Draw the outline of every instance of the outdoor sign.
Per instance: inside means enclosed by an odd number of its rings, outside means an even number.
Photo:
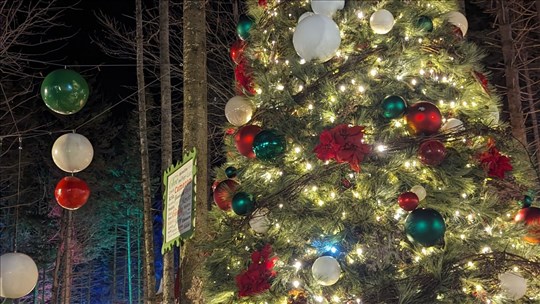
[[[173,248],[174,245],[180,245],[180,239],[185,240],[191,237],[194,232],[194,225],[196,182],[196,150],[186,155],[185,154],[182,162],[168,168],[164,173],[163,182],[164,182],[163,209],[163,233],[164,239],[162,249],[162,253]]]

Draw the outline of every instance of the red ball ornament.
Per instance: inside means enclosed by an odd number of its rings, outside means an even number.
[[[486,76],[482,73],[477,71],[473,71],[473,74],[475,78],[481,85],[483,89],[486,94],[490,95],[489,88],[488,86],[489,82]]]
[[[418,155],[419,159],[423,164],[433,166],[439,165],[445,158],[446,154],[446,150],[444,144],[437,140],[428,140],[423,142],[420,146],[418,150]]]
[[[243,61],[244,57],[244,52],[247,45],[245,41],[241,40],[238,40],[232,44],[230,51],[230,55],[233,62],[238,65],[239,64]]]
[[[230,179],[225,179],[227,180],[222,181],[215,187],[213,195],[214,200],[217,205],[221,210],[228,211],[232,208],[232,199],[239,185],[239,183],[234,180]]]
[[[253,142],[255,137],[258,133],[262,131],[261,127],[254,125],[248,125],[239,129],[235,136],[235,141],[236,147],[239,153],[249,158],[255,158],[255,154],[253,150]]]
[[[415,193],[411,192],[405,192],[401,194],[400,194],[398,198],[398,203],[400,207],[406,211],[412,211],[416,209],[419,204],[419,199],[418,197]]]
[[[252,95],[256,95],[255,87],[251,72],[248,67],[245,60],[237,65],[234,71],[236,83],[237,94],[242,95],[246,94]]]
[[[524,240],[532,244],[540,244],[540,208],[534,207],[527,207],[529,208],[524,208],[520,210],[514,219],[517,222],[524,222],[527,227],[527,235],[524,236]]]
[[[405,117],[408,125],[411,131],[415,135],[431,135],[437,133],[441,126],[442,122],[442,117],[440,112],[436,105],[432,103],[428,102],[418,102],[408,107]]]
[[[55,189],[55,197],[59,205],[64,208],[70,210],[74,210],[78,209],[84,205],[87,201],[90,194],[90,190],[86,182],[81,179],[73,176],[67,176],[60,180],[57,185]]]

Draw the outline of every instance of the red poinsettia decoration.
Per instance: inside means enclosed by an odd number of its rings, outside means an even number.
[[[502,155],[496,147],[494,142],[491,139],[488,143],[488,150],[484,152],[479,155],[479,160],[482,166],[487,172],[489,177],[496,177],[502,179],[505,177],[505,172],[513,170],[513,168],[510,162],[510,158],[506,156]]]
[[[275,277],[276,273],[273,268],[278,257],[270,257],[272,249],[270,244],[266,244],[261,250],[253,252],[251,255],[252,262],[249,266],[247,270],[236,276],[236,283],[239,290],[239,297],[245,297],[261,293],[267,290],[271,287],[270,280]]]
[[[365,156],[371,152],[371,146],[363,143],[364,132],[365,128],[362,126],[350,126],[346,124],[341,124],[331,129],[323,131],[320,136],[319,140],[319,144],[315,147],[314,151],[319,159],[325,161],[333,159],[340,163],[346,162],[350,164],[351,169],[357,172],[360,172],[360,164],[363,160]]]

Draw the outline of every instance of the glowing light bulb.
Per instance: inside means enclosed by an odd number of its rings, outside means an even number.
[[[379,145],[376,147],[377,151],[382,152],[386,151],[387,147],[383,145]]]
[[[300,282],[296,280],[292,282],[292,283],[294,287],[294,288],[298,288],[300,286]]]
[[[365,91],[365,87],[361,85],[358,87],[358,91],[361,93],[364,93]]]

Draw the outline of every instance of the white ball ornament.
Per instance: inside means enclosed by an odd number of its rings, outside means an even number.
[[[54,142],[52,149],[52,157],[55,164],[62,170],[69,173],[74,173],[82,171],[89,166],[93,158],[94,151],[91,143],[85,136],[75,133],[69,133],[61,136]]]
[[[416,185],[412,187],[410,191],[414,193],[418,196],[419,201],[425,200],[427,193],[424,187],[420,185]]]
[[[453,132],[460,131],[464,130],[463,123],[461,120],[454,118],[449,118],[442,126],[440,130],[442,132]]]
[[[248,99],[242,96],[234,96],[226,103],[225,110],[225,115],[228,121],[235,126],[242,126],[246,124],[246,123],[250,121],[253,113],[253,106],[252,102]]]
[[[500,285],[504,295],[508,298],[512,300],[517,300],[521,298],[526,294],[527,286],[527,280],[518,274],[513,272],[506,272],[499,275]]]
[[[299,17],[298,22],[299,23],[306,18],[310,16],[315,15],[315,13],[311,12],[306,12],[304,13]]]
[[[381,9],[372,14],[370,18],[370,25],[373,31],[377,34],[386,34],[392,29],[394,25],[394,18],[392,14],[392,13],[385,9]]]
[[[445,16],[449,23],[450,23],[458,27],[461,31],[463,36],[465,36],[467,32],[468,28],[468,22],[466,17],[461,13],[456,11],[448,12]]]
[[[30,293],[36,285],[38,280],[38,270],[36,264],[28,255],[20,253],[7,253],[0,256],[0,297],[15,299],[20,298]]]
[[[329,286],[335,284],[339,279],[341,273],[341,269],[339,264],[337,260],[330,256],[323,256],[314,261],[312,268],[312,274],[315,280],[320,284],[325,286]]]
[[[311,7],[313,11],[313,12],[331,17],[339,10],[343,9],[345,4],[345,0],[311,0]]]
[[[307,61],[310,61],[315,59],[324,62],[330,60],[335,54],[341,43],[340,31],[336,23],[330,18],[323,15],[315,14],[303,18],[296,26],[293,36],[293,44],[296,51],[300,57]]]
[[[271,223],[267,216],[269,210],[265,208],[257,210],[253,213],[252,217],[249,221],[249,224],[252,229],[257,233],[264,234],[268,231],[271,225]]]

